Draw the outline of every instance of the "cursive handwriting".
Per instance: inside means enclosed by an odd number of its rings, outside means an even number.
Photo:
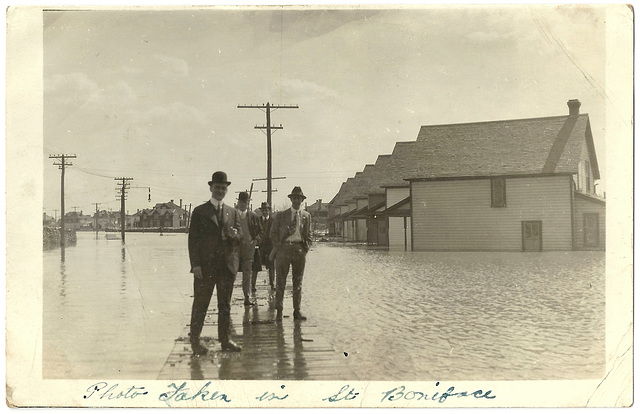
[[[125,391],[120,391],[116,393],[116,390],[119,386],[119,384],[115,384],[108,387],[109,384],[105,382],[97,382],[86,389],[87,394],[82,397],[85,399],[90,399],[95,393],[101,399],[108,399],[108,400],[124,398],[125,399],[133,399],[139,396],[148,394],[144,387],[131,386],[130,388]],[[107,388],[104,392],[100,392],[106,388]]]
[[[456,388],[452,386],[438,396],[439,392],[435,392],[429,399],[429,394],[425,392],[415,391],[406,391],[406,387],[403,385],[382,393],[383,395],[381,402],[398,400],[402,399],[407,400],[427,400],[436,401],[439,403],[444,403],[447,399],[447,398],[455,396],[459,398],[472,396],[478,399],[484,398],[487,399],[493,399],[497,397],[490,394],[492,390],[489,390],[483,393],[483,391],[479,389],[472,392],[464,391],[454,392]],[[436,386],[440,386],[440,382],[436,382]]]
[[[227,395],[222,393],[218,393],[218,391],[211,391],[207,390],[212,381],[209,381],[194,394],[190,394],[190,390],[186,386],[186,382],[184,382],[178,386],[174,382],[167,386],[174,389],[159,395],[159,400],[168,404],[172,401],[176,402],[185,401],[192,401],[199,398],[203,401],[211,401],[220,400],[226,403],[232,402]]]
[[[349,385],[347,384],[342,387],[337,393],[329,397],[323,398],[322,401],[334,402],[344,400],[352,400],[356,398],[359,394],[354,388],[349,389]]]
[[[275,399],[278,400],[282,400],[286,399],[289,395],[290,394],[286,394],[283,396],[279,396],[272,392],[270,393],[266,391],[260,396],[256,397],[257,400],[262,401],[270,401]],[[285,389],[285,385],[281,385],[281,389]]]

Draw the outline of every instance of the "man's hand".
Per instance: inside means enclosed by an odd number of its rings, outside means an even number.
[[[192,272],[195,278],[197,279],[201,279],[203,278],[202,271],[200,266],[195,266],[194,268],[193,266]]]

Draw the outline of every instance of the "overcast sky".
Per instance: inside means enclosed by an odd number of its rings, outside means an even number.
[[[591,7],[464,6],[456,8],[325,10],[264,9],[140,11],[68,11],[44,12],[44,210],[49,214],[60,207],[60,174],[48,155],[56,153],[77,154],[66,174],[66,211],[92,212],[97,201],[102,209],[119,210],[114,177],[134,177],[126,205],[129,213],[172,199],[196,206],[210,197],[207,182],[215,170],[225,170],[232,182],[226,200],[231,205],[240,190],[249,189],[252,179],[266,177],[266,135],[253,127],[267,122],[260,109],[237,109],[237,104],[273,104],[299,105],[299,109],[282,109],[272,112],[272,124],[284,126],[273,134],[273,175],[288,178],[274,181],[274,206],[282,208],[293,185],[301,186],[310,204],[318,198],[328,203],[338,190],[342,182],[392,150],[397,141],[416,140],[420,126],[563,115],[568,114],[567,100],[575,98],[582,102],[581,113],[589,113],[602,177],[599,193],[605,188],[605,10]],[[254,207],[266,198],[266,182],[255,182]],[[146,201],[150,186],[152,202]]]

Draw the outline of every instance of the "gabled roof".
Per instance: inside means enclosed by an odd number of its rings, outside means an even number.
[[[392,215],[396,214],[401,215],[405,215],[406,211],[409,207],[410,202],[412,198],[410,196],[403,199],[397,203],[379,213],[381,214],[388,215]]]
[[[392,153],[387,166],[386,173],[379,183],[380,187],[393,186],[407,186],[408,183],[403,180],[406,178],[415,175],[419,163],[423,160],[416,152],[416,141],[406,141],[404,142],[397,142]]]
[[[414,150],[406,161],[416,169],[403,178],[471,177],[476,176],[576,173],[585,137],[590,150],[595,179],[599,177],[588,116],[584,114],[576,116],[562,116],[460,124],[429,126],[421,127]]]

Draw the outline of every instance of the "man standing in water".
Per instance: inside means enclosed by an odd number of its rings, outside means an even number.
[[[273,260],[268,259],[273,247],[270,237],[270,232],[273,221],[271,214],[271,208],[267,202],[262,202],[261,207],[261,212],[260,223],[262,228],[263,234],[259,249],[261,261],[265,266],[268,272],[269,282],[271,290],[275,290],[275,269]],[[252,290],[255,291],[258,271],[254,268],[252,275]]]
[[[276,273],[276,320],[282,320],[283,300],[286,281],[290,265],[292,270],[294,320],[300,320],[308,319],[300,313],[302,282],[307,253],[311,244],[310,232],[311,224],[311,215],[300,208],[305,197],[300,187],[296,186],[288,197],[291,199],[292,207],[277,214],[274,219],[270,233],[271,240],[274,244]]]
[[[240,247],[240,255],[242,271],[242,287],[244,295],[244,306],[253,306],[257,303],[250,298],[251,290],[251,280],[256,246],[260,243],[262,235],[262,231],[258,215],[252,211],[248,210],[249,195],[246,191],[239,194],[237,206],[243,235]]]
[[[208,182],[212,195],[211,199],[193,210],[188,238],[188,247],[191,266],[191,272],[194,276],[194,297],[192,309],[190,329],[190,341],[194,355],[205,355],[208,350],[199,339],[204,323],[205,316],[215,287],[217,287],[218,325],[218,339],[221,343],[223,351],[238,352],[242,349],[229,339],[230,321],[230,307],[233,285],[239,264],[237,248],[243,236],[238,212],[232,207],[225,205],[222,201],[226,194],[230,183],[225,172],[219,171],[212,174],[212,180]]]

